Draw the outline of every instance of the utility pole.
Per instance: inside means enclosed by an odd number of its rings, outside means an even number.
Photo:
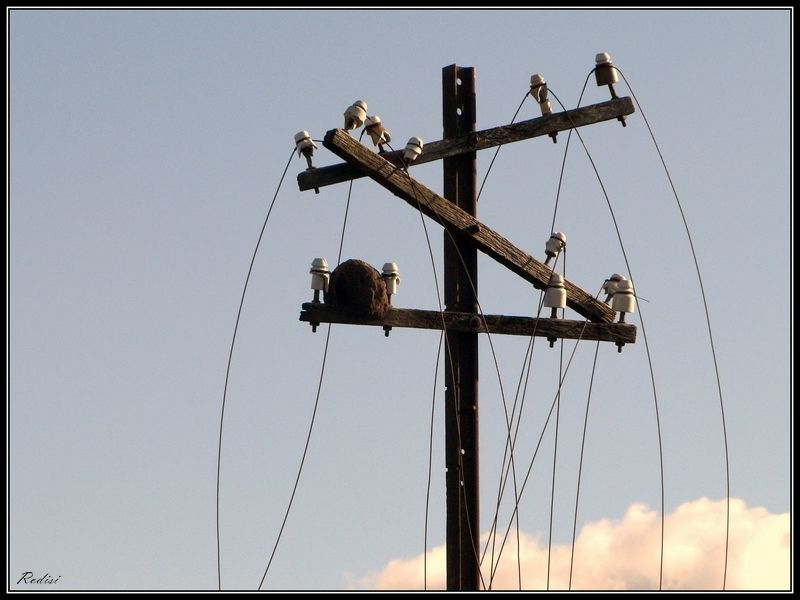
[[[428,144],[412,165],[443,159],[443,198],[396,167],[403,166],[402,152],[375,154],[338,128],[327,132],[323,145],[346,161],[342,164],[307,170],[297,176],[300,190],[316,189],[367,175],[400,198],[444,226],[444,312],[394,308],[382,319],[355,316],[344,307],[316,302],[303,304],[300,320],[316,325],[323,322],[377,326],[444,329],[447,336],[445,370],[445,430],[447,590],[473,591],[480,589],[479,455],[478,398],[478,333],[489,333],[607,341],[622,345],[635,342],[636,326],[624,322],[614,323],[614,311],[569,281],[564,281],[567,305],[592,322],[479,314],[477,303],[477,250],[482,251],[540,289],[548,287],[552,269],[477,220],[476,175],[476,151],[633,114],[631,98],[613,98],[608,102],[482,131],[476,131],[475,69],[450,64],[442,71],[443,140]]]
[[[479,539],[480,533],[479,514],[478,334],[474,332],[448,332],[445,359],[445,427],[447,589],[452,590],[479,590]],[[444,235],[444,300],[446,312],[459,312],[477,315],[477,248],[445,228]],[[443,136],[445,140],[474,133],[476,123],[475,69],[451,65],[442,70]],[[476,180],[476,151],[443,159],[443,195],[472,217],[477,217]]]

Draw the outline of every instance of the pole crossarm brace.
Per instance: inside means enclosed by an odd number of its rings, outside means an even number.
[[[497,315],[487,315],[481,316],[470,313],[391,308],[383,319],[367,318],[356,316],[338,307],[321,303],[303,303],[299,321],[315,324],[328,323],[437,330],[441,330],[445,326],[448,331],[457,331],[524,336],[532,336],[551,338],[578,339],[589,341],[613,342],[618,344],[635,343],[637,330],[635,325],[624,323],[595,323],[571,320]]]
[[[341,129],[329,130],[324,139],[324,146],[360,170],[414,208],[447,227],[455,236],[460,235],[469,240],[480,250],[534,285],[537,289],[546,289],[553,271],[549,267],[515,246],[508,240],[447,200],[441,197],[397,167],[355,140]],[[610,308],[571,282],[564,280],[568,306],[586,318],[598,322],[612,322],[615,314]]]
[[[630,97],[624,97],[580,108],[480,131],[450,139],[436,141],[425,144],[422,154],[417,157],[412,166],[536,137],[613,119],[636,112]],[[299,189],[304,191],[344,182],[365,176],[362,172],[347,163],[342,163],[334,165],[309,169],[300,173],[297,178]],[[402,151],[394,151],[381,154],[388,162],[400,166],[402,162]]]

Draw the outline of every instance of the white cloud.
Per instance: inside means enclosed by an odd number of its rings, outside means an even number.
[[[621,520],[604,519],[586,524],[576,539],[572,589],[612,590],[635,589],[658,589],[661,521],[657,512],[642,504],[636,503],[629,507]],[[724,565],[726,502],[700,498],[681,505],[665,518],[663,589],[687,589],[708,590],[721,589]],[[788,590],[790,584],[789,513],[772,514],[762,507],[748,508],[742,500],[731,498],[730,541],[726,589]],[[391,560],[380,571],[352,579],[359,588],[384,589],[423,589],[424,556]],[[547,542],[521,532],[520,545],[523,589],[545,589],[547,574]],[[492,589],[517,589],[516,539],[510,535],[492,585]],[[567,589],[569,580],[570,545],[553,546],[551,556],[550,589]],[[444,589],[446,584],[445,569],[445,548],[443,544],[427,552],[427,573],[428,589]],[[488,586],[488,554],[482,570]]]

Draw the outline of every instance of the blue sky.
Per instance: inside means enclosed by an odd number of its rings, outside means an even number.
[[[429,142],[441,138],[441,68],[452,63],[476,67],[478,129],[508,124],[536,71],[568,107],[574,106],[597,52],[608,51],[632,85],[660,143],[692,230],[709,304],[727,416],[732,496],[776,515],[790,510],[791,13],[786,10],[666,11],[498,10],[16,11],[9,12],[9,370],[10,584],[24,571],[61,576],[59,589],[216,589],[215,492],[217,437],[227,355],[244,277],[267,208],[300,129],[318,138],[341,124],[344,108],[363,97],[400,144],[414,134]],[[342,589],[396,558],[422,553],[430,406],[438,333],[334,326],[315,430],[293,509],[265,587],[280,589]],[[297,321],[301,303],[310,300],[308,267],[316,255],[336,259],[348,186],[300,193],[295,178],[306,162],[293,158],[254,267],[234,353],[225,422],[221,488],[223,586],[254,590],[261,578],[291,491],[312,410],[325,338]],[[724,499],[725,471],[719,404],[695,269],[675,201],[639,111],[624,129],[615,121],[581,129],[619,220],[651,343],[662,427],[667,513],[696,498]],[[579,524],[621,518],[634,502],[658,509],[660,495],[655,418],[644,344],[638,343],[618,354],[612,345],[600,347],[582,481]],[[567,134],[553,145],[547,136],[502,148],[479,203],[478,218],[536,256],[544,254]],[[369,180],[354,183],[342,257],[399,264],[402,281],[395,305],[432,310],[439,306],[419,214]],[[555,228],[568,233],[567,277],[590,291],[625,267],[601,189],[579,144],[570,144]],[[580,345],[562,396],[554,541],[570,542],[579,446],[594,344]],[[505,436],[500,389],[486,340],[481,345],[482,522],[489,526]],[[538,343],[517,456],[527,466],[558,379],[558,352]],[[531,315],[539,295],[528,284],[482,255],[479,261],[479,297],[486,313]],[[546,540],[549,522],[552,434],[550,429],[520,510],[523,531]],[[444,543],[443,412],[437,395],[429,547]],[[494,339],[506,400],[512,402],[527,339]],[[411,172],[433,190],[441,190],[441,164],[431,162]],[[608,91],[589,81],[583,104],[608,100]],[[442,229],[429,221],[434,253],[440,262]],[[479,179],[486,173],[492,151],[478,153]],[[315,165],[340,162],[321,147]],[[518,118],[539,116],[529,97]]]

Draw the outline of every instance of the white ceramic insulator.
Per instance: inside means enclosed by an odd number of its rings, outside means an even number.
[[[383,264],[382,275],[387,288],[387,292],[390,296],[397,294],[397,288],[400,282],[399,271],[397,264],[393,262]]]
[[[635,300],[633,284],[630,280],[624,279],[619,283],[612,299],[611,308],[616,312],[631,313],[635,312]]]
[[[391,276],[387,277],[383,277],[386,284],[387,292],[390,296],[397,294],[397,289],[400,282],[400,278],[396,276]]]
[[[366,102],[362,100],[358,100],[350,106],[347,109],[344,114],[345,122],[344,129],[346,130],[355,129],[363,125],[367,116],[366,114],[367,106]]]
[[[614,66],[609,54],[604,52],[596,54],[596,66],[595,73],[597,85],[600,86],[613,84],[619,81],[617,70]]]
[[[626,278],[616,273],[608,278],[603,285],[603,291],[608,295],[613,297],[617,290],[620,282]]]
[[[535,74],[531,76],[530,83],[531,89],[530,93],[535,100],[540,103],[547,98],[547,91],[546,82],[543,76],[539,74]]]
[[[559,273],[554,273],[551,277],[549,285],[545,293],[543,306],[549,308],[565,308],[567,295],[565,290],[563,277]]]
[[[545,251],[547,255],[553,257],[557,256],[564,247],[566,242],[566,235],[561,232],[553,232],[551,236],[546,243]]]
[[[605,52],[597,53],[595,60],[597,66],[604,65],[614,65],[609,54]]]
[[[405,160],[410,162],[416,159],[422,152],[423,146],[423,142],[421,138],[414,136],[409,139],[405,147],[404,152],[404,156]]]
[[[366,131],[370,137],[374,145],[389,143],[391,138],[381,121],[379,115],[368,116],[365,122]]]
[[[326,258],[315,258],[312,262],[310,272],[312,276],[311,281],[311,289],[319,291],[327,292],[330,275],[330,272]]]
[[[303,154],[313,155],[313,150],[317,148],[316,144],[312,140],[309,132],[304,130],[305,131],[298,132],[294,137],[295,142],[298,155]]]
[[[311,284],[311,289],[319,291],[327,292],[328,288],[329,279],[329,275],[327,274],[312,273]]]

